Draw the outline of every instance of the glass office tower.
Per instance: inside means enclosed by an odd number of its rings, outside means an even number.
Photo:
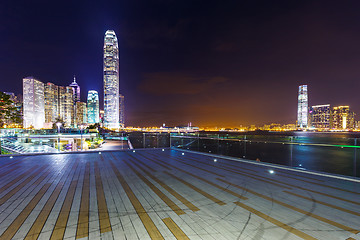
[[[109,30],[105,32],[104,45],[104,60],[103,64],[104,78],[104,128],[115,129],[119,128],[119,65],[119,54],[118,43],[116,35],[113,30]]]
[[[301,85],[300,87],[299,85],[298,102],[297,123],[297,127],[303,129],[308,127],[308,94],[307,85]]]
[[[33,77],[27,77],[23,79],[23,113],[24,125],[23,123],[24,128],[33,128],[38,129],[43,128],[45,121],[45,111],[44,88],[44,84],[40,81],[37,80]]]
[[[91,124],[99,123],[99,101],[98,92],[94,90],[90,90],[89,92],[88,90],[87,105],[87,113],[88,123]]]

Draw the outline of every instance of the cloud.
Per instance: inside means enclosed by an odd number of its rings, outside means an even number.
[[[139,85],[139,89],[144,92],[156,95],[194,95],[209,91],[215,88],[219,85],[223,83],[228,81],[228,79],[224,77],[219,76],[213,77],[206,77],[196,76],[191,74],[187,74],[176,72],[158,72],[156,73],[148,73],[144,75],[144,79]]]

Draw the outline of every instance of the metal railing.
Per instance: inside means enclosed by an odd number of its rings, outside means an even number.
[[[171,146],[177,148],[229,156],[270,163],[278,164],[301,169],[351,176],[356,177],[360,177],[360,154],[358,153],[360,140],[356,138],[346,137],[341,138],[327,137],[305,137],[291,136],[269,135],[240,135],[218,134],[208,134],[198,133],[186,134],[183,133],[179,134],[171,134]]]

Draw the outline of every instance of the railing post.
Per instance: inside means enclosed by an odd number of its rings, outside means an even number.
[[[124,134],[122,131],[121,135],[122,137],[121,136],[121,141],[122,151],[124,148]]]
[[[156,133],[157,137],[157,148],[159,148],[159,133]]]
[[[356,177],[357,171],[356,172],[357,164],[357,146],[356,148],[357,144],[357,138],[355,138],[354,141],[354,146],[355,146],[354,150],[354,154],[353,167],[353,171],[354,177]]]
[[[290,167],[294,166],[293,165],[293,143],[292,145],[293,141],[293,137],[291,135],[290,140]]]
[[[146,133],[143,133],[143,148],[146,148],[145,141],[145,137]]]
[[[244,135],[244,154],[243,158],[247,157],[246,156],[246,135]]]
[[[199,153],[200,149],[200,143],[199,139],[200,141],[199,133],[198,131],[197,135],[198,133],[197,140],[197,145],[198,149],[197,149]]]
[[[171,131],[169,134],[169,146],[171,149]]]

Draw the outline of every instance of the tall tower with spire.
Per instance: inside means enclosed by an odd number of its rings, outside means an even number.
[[[77,84],[75,74],[73,80],[73,82],[68,86],[72,87],[73,91],[73,101],[75,105],[77,101],[78,103],[80,100],[80,86]]]
[[[71,112],[73,113],[71,117],[72,119],[73,126],[75,127],[77,126],[76,122],[77,124],[76,118],[78,114],[78,109],[76,108],[77,104],[77,102],[80,102],[80,86],[77,84],[75,74],[73,80],[73,82],[68,86],[72,88],[73,111]]]
[[[104,86],[104,127],[111,129],[119,129],[119,66],[119,54],[118,41],[115,32],[112,30],[107,30],[105,34],[104,41],[104,48],[103,46],[104,54],[103,58]]]

